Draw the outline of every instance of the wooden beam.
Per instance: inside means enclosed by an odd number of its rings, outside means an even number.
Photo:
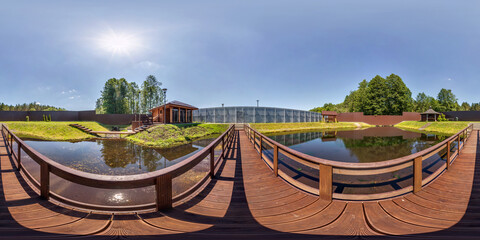
[[[172,177],[170,174],[166,174],[156,178],[156,201],[157,211],[159,210],[172,208]]]
[[[448,171],[450,165],[451,159],[450,160],[451,156],[451,150],[450,152],[451,147],[451,143],[449,140],[447,143],[447,152],[446,167]]]
[[[416,193],[420,191],[422,187],[422,157],[418,157],[414,159],[414,163],[413,170],[414,174],[413,179],[413,192]]]
[[[40,187],[41,197],[47,200],[49,199],[49,188],[50,180],[49,175],[50,173],[49,168],[50,168],[48,164],[45,162],[41,162],[40,167]]]
[[[332,200],[333,188],[332,184],[333,180],[333,175],[332,166],[323,164],[319,164],[319,198],[325,200],[330,201]]]
[[[275,176],[278,177],[278,146],[276,145],[274,145],[274,157],[273,161],[274,169],[273,168]]]

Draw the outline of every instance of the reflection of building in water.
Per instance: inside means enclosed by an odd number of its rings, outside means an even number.
[[[336,136],[340,138],[359,139],[363,139],[365,137],[387,137],[400,136],[404,139],[420,138],[422,135],[422,133],[405,131],[401,129],[394,127],[375,127],[373,128],[369,128],[361,130],[343,131],[339,131]]]
[[[159,153],[162,156],[169,161],[172,161],[189,154],[197,150],[197,148],[193,147],[192,144],[187,144],[179,146],[170,148],[159,149],[155,149],[155,151]]]

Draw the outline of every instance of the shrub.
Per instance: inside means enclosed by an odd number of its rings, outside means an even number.
[[[29,116],[26,116],[26,121],[29,122]]]

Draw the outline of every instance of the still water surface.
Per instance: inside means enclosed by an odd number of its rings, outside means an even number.
[[[375,127],[362,130],[330,131],[324,132],[314,131],[295,133],[269,134],[267,136],[280,143],[300,152],[313,156],[325,159],[346,162],[376,162],[388,160],[405,156],[415,153],[430,147],[447,138],[446,136],[424,133],[412,132],[393,127]]]

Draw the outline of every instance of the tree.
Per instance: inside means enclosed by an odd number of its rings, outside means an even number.
[[[436,99],[430,96],[429,96],[422,92],[423,93],[419,93],[416,98],[415,103],[414,111],[419,112],[424,112],[431,108],[435,110],[438,109],[438,103]]]
[[[149,112],[147,111],[151,109],[164,103],[165,101],[165,97],[164,95],[161,87],[162,83],[157,81],[154,75],[149,75],[143,83],[142,85],[141,94],[142,109],[144,113]]]
[[[111,78],[105,84],[104,88],[102,92],[102,106],[105,112],[109,114],[122,114],[127,113],[128,108],[126,96],[127,95],[128,85],[127,81],[123,78],[119,79]]]
[[[382,114],[395,115],[402,115],[403,112],[412,111],[413,107],[413,100],[411,96],[411,92],[409,88],[408,88],[400,77],[394,74],[392,74],[385,79],[387,87],[387,101],[386,103],[387,107],[387,111]]]
[[[480,103],[472,103],[471,106],[470,111],[480,111]]]
[[[459,107],[456,96],[454,95],[450,89],[446,89],[442,88],[438,94],[437,98],[439,105],[437,111],[443,112],[448,111],[456,111]]]
[[[371,80],[368,84],[365,95],[366,95],[366,100],[363,104],[362,109],[363,107],[365,115],[380,115],[384,114],[388,112],[387,98],[388,92],[388,86],[385,79],[378,75]]]
[[[469,103],[465,102],[463,102],[460,107],[460,110],[463,111],[470,111],[470,109],[471,107]]]
[[[138,86],[135,82],[132,82],[128,84],[128,89],[127,98],[129,113],[133,114],[141,112],[140,111],[140,94],[141,92]]]

